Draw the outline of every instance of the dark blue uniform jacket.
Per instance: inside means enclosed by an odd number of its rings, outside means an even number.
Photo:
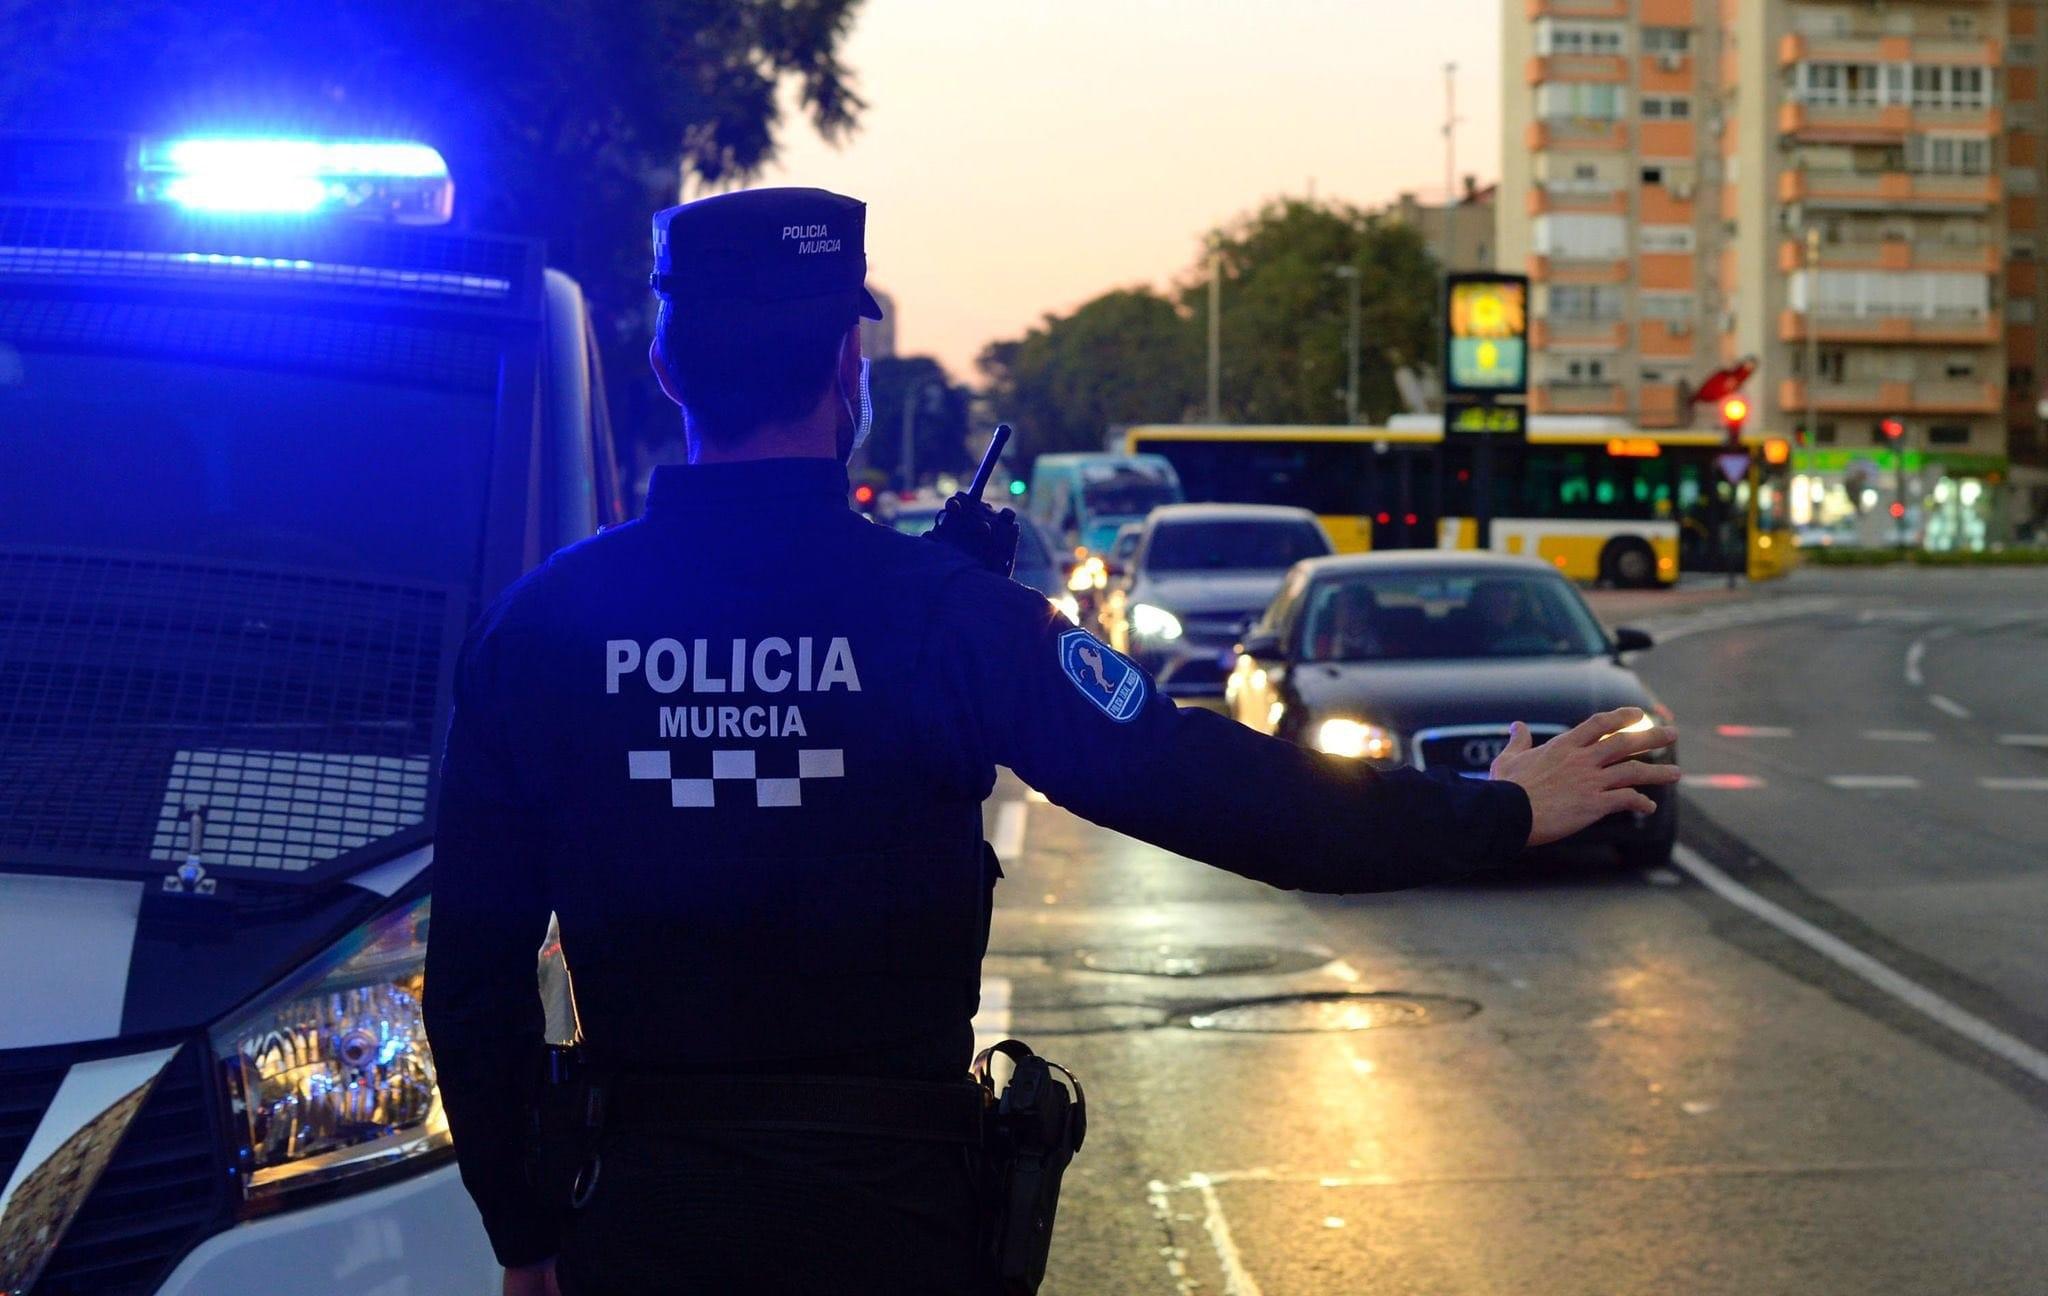
[[[527,1263],[553,1254],[557,1227],[521,1172],[532,1061],[543,1032],[535,952],[556,911],[586,1042],[599,1054],[645,1070],[961,1076],[967,1063],[996,867],[983,845],[981,805],[1003,764],[1059,805],[1099,824],[1278,887],[1334,893],[1404,888],[1512,858],[1531,828],[1527,798],[1517,786],[1375,771],[1256,734],[1212,712],[1175,707],[1135,667],[1065,621],[1039,593],[984,571],[947,546],[869,523],[848,508],[845,470],[823,459],[661,468],[643,518],[560,552],[502,596],[473,629],[460,662],[440,792],[426,999],[440,1083],[462,1170],[502,1263]]]

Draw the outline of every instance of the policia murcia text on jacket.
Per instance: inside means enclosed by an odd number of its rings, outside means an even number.
[[[426,1009],[457,1157],[512,1292],[985,1292],[974,1148],[957,1135],[993,891],[1000,869],[983,843],[981,807],[1002,764],[1056,803],[1098,824],[1277,887],[1338,894],[1406,887],[1466,875],[1647,801],[1637,786],[1675,780],[1675,766],[1633,760],[1674,740],[1662,727],[1600,739],[1642,718],[1634,710],[1606,713],[1537,748],[1521,728],[1484,782],[1372,769],[1252,733],[1215,713],[1175,707],[1136,667],[1065,620],[1045,599],[952,547],[871,524],[849,509],[845,463],[869,424],[857,320],[879,314],[865,283],[864,205],[817,189],[757,189],[702,199],[655,216],[656,375],[683,410],[690,463],[656,470],[642,518],[557,553],[494,602],[463,647],[440,791]],[[529,1156],[543,1028],[534,958],[555,913],[588,1057],[609,1077],[593,1181],[575,1184],[579,1207]]]

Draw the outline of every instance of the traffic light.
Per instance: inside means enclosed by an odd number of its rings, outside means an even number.
[[[1906,507],[1904,503],[1900,501],[1894,501],[1890,506],[1889,511],[1891,516],[1895,519],[1903,519],[1906,511]]]
[[[1749,413],[1748,403],[1741,395],[1732,394],[1722,398],[1719,408],[1720,415],[1730,446],[1740,446],[1743,427]]]
[[[1897,442],[1903,437],[1905,429],[1902,421],[1896,418],[1884,418],[1880,424],[1880,429],[1883,436],[1890,442]]]
[[[1020,496],[1024,494],[1026,490],[1026,483],[1020,478],[1013,478],[1009,484],[1008,491],[1013,496]]]
[[[871,510],[875,504],[877,493],[875,488],[871,483],[863,482],[856,485],[853,491],[854,506],[863,511]]]

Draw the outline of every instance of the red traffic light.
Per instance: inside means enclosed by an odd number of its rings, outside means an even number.
[[[1905,514],[1905,505],[1901,502],[1895,501],[1890,506],[1890,515],[1895,519],[1902,519]]]
[[[1748,402],[1740,396],[1731,395],[1721,401],[1720,412],[1723,423],[1732,432],[1740,431],[1749,413]]]
[[[873,504],[876,497],[876,490],[871,484],[861,483],[855,486],[853,493],[855,504],[864,508]]]
[[[1880,422],[1880,430],[1887,439],[1895,441],[1903,437],[1905,429],[1902,421],[1895,418],[1886,418]]]

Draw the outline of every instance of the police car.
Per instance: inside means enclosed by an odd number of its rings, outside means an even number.
[[[0,138],[0,938],[10,977],[0,1026],[0,1292],[62,1293],[495,1292],[498,1272],[454,1165],[419,1005],[432,876],[431,808],[456,648],[482,603],[546,553],[624,514],[585,298],[531,241],[449,230],[453,185],[437,151],[411,141],[212,138]]]
[[[1239,642],[1224,694],[1231,715],[1251,727],[1336,755],[1385,767],[1400,766],[1482,779],[1508,741],[1510,722],[1525,721],[1539,743],[1598,712],[1628,705],[1644,709],[1643,729],[1673,716],[1625,663],[1624,654],[1652,646],[1646,632],[1623,628],[1609,636],[1571,583],[1540,560],[1460,552],[1406,551],[1312,559],[1290,569],[1277,596]],[[1666,863],[1674,847],[1678,809],[1674,787],[1644,790],[1658,808],[1654,814],[1610,816],[1569,840],[1568,845],[1615,847],[1632,867]],[[1675,748],[1666,748],[1643,759],[1675,762]]]

